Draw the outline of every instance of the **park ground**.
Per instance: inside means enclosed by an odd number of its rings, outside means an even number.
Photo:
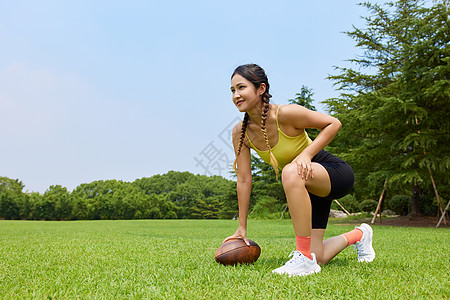
[[[255,264],[227,267],[217,264],[214,260],[214,255],[224,238],[234,232],[238,223],[232,220],[177,220],[57,221],[0,221],[0,299],[343,299],[450,299],[448,284],[450,277],[448,266],[450,259],[450,232],[447,228],[419,227],[405,226],[400,217],[397,222],[403,226],[387,226],[389,219],[383,219],[383,225],[374,225],[374,246],[377,256],[372,263],[358,263],[353,247],[348,247],[322,269],[321,273],[299,278],[291,278],[271,273],[273,269],[285,263],[295,244],[291,220],[248,220],[248,237],[257,242],[262,248],[261,256]],[[364,220],[342,220],[332,219],[327,229],[325,238],[345,233]]]

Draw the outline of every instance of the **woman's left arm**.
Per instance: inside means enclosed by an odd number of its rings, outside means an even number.
[[[314,156],[332,141],[341,127],[341,122],[337,119],[331,116],[315,111],[310,110],[298,105],[287,105],[282,112],[282,122],[288,127],[292,126],[296,130],[302,130],[309,128],[320,129],[321,131],[314,141],[307,147],[302,152],[294,161],[298,164],[299,174],[307,180],[310,177],[315,177],[312,172],[311,161]]]

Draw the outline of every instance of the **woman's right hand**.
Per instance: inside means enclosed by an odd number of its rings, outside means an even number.
[[[250,246],[250,244],[246,236],[246,228],[239,226],[235,233],[232,235],[226,238],[222,243],[223,243],[230,239],[235,238],[239,238],[243,239],[247,246]]]

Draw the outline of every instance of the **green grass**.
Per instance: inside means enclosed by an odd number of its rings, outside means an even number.
[[[237,221],[219,220],[136,220],[130,221],[84,221],[62,222],[18,221],[0,221],[0,299],[75,299],[130,299],[292,299],[318,298],[335,299],[444,299],[450,297],[449,279],[450,247],[450,233],[447,229],[374,226],[374,245],[377,255],[375,261],[369,264],[358,263],[352,247],[347,248],[317,274],[305,277],[291,278],[270,273],[273,269],[283,264],[294,246],[293,229],[290,221],[249,220],[248,237],[258,242],[262,249],[262,254],[256,264],[225,268],[214,261],[214,254],[223,239],[234,232],[237,227]],[[351,230],[353,226],[331,224],[327,230],[327,238]]]

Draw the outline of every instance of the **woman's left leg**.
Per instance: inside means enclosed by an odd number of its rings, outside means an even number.
[[[322,265],[326,264],[338,254],[347,247],[355,244],[359,262],[370,262],[374,260],[375,256],[375,252],[372,245],[373,233],[372,228],[367,224],[362,224],[351,231],[338,236],[331,237],[324,241],[323,240],[325,232],[325,229],[312,229],[311,242],[311,252],[315,253],[316,259],[318,264]]]
[[[318,264],[323,265],[327,263],[344,249],[348,246],[348,242],[346,238],[341,235],[330,238],[324,241],[323,240],[325,232],[325,229],[312,229],[311,242],[311,252],[315,253]]]

